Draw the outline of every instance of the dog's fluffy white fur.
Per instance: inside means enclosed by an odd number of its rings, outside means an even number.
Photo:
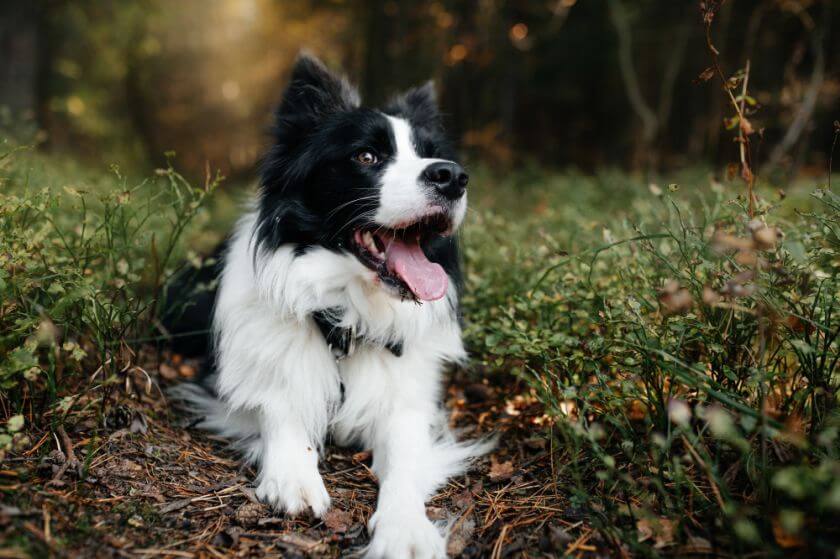
[[[426,517],[425,502],[451,476],[461,472],[470,459],[488,450],[490,442],[482,441],[469,444],[456,442],[440,407],[443,371],[447,364],[463,362],[466,358],[457,313],[457,293],[452,281],[444,298],[419,303],[399,298],[382,286],[377,274],[348,253],[313,246],[301,255],[290,245],[268,250],[255,245],[257,213],[251,210],[239,221],[225,257],[213,322],[216,357],[215,397],[194,385],[183,385],[176,391],[204,417],[200,425],[230,439],[259,470],[255,493],[261,500],[291,515],[308,511],[320,517],[330,508],[330,498],[318,470],[318,459],[328,433],[340,444],[357,444],[373,450],[373,470],[380,484],[377,508],[368,525],[373,535],[365,554],[370,557],[405,558],[445,557],[445,534]],[[420,158],[412,147],[410,125],[404,120],[389,116],[397,146],[397,157],[384,176],[379,209],[383,221],[398,222],[411,217],[425,199],[415,178],[430,160]],[[325,308],[342,308],[339,327],[353,328],[361,341],[352,354],[337,362],[311,315]],[[404,342],[402,355],[397,357],[384,346],[393,342]],[[456,210],[456,226],[464,217],[466,200]]]

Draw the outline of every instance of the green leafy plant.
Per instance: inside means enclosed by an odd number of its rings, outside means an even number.
[[[755,218],[750,218],[742,199],[727,200],[723,184],[691,189],[699,196],[684,195],[679,187],[650,186],[651,197],[638,196],[622,219],[599,223],[600,207],[580,203],[594,179],[582,179],[545,194],[530,219],[499,210],[477,214],[468,233],[467,331],[472,352],[488,368],[525,378],[544,408],[560,453],[557,476],[572,490],[572,503],[586,510],[607,540],[645,554],[761,550],[778,555],[794,548],[826,555],[840,542],[835,520],[840,512],[840,448],[837,397],[840,350],[840,255],[837,242],[838,196],[824,189],[799,202],[810,210],[792,214],[786,205],[756,201]]]
[[[222,178],[209,176],[201,188],[194,187],[170,165],[157,171],[154,177],[134,184],[114,166],[108,175],[89,175],[69,166],[57,166],[42,156],[13,150],[0,157],[0,294],[0,386],[4,400],[11,409],[23,409],[24,403],[34,398],[39,406],[52,404],[60,395],[59,387],[73,375],[103,373],[102,379],[135,366],[134,347],[125,340],[149,334],[163,283],[173,270],[182,235]]]

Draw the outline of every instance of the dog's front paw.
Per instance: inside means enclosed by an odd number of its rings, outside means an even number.
[[[423,513],[413,514],[400,513],[383,515],[382,511],[378,511],[371,517],[368,528],[373,534],[371,541],[365,553],[365,559],[441,559],[446,558],[446,541],[440,532]]]
[[[330,498],[322,479],[316,467],[302,468],[284,468],[275,466],[266,468],[263,472],[255,491],[257,497],[277,510],[293,516],[303,513],[308,507],[316,517],[322,518],[330,507]]]

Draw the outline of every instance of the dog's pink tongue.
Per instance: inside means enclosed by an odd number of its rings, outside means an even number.
[[[387,251],[386,262],[389,271],[399,276],[419,300],[431,301],[439,299],[445,295],[448,285],[448,277],[444,270],[439,264],[429,261],[418,242],[407,242],[397,239],[393,239]]]

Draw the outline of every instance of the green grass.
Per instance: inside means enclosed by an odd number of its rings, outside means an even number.
[[[544,421],[533,427],[555,440],[558,483],[609,542],[640,555],[685,554],[688,547],[730,553],[833,555],[840,539],[840,450],[837,399],[838,377],[840,198],[811,184],[791,186],[785,198],[766,187],[756,221],[749,223],[737,184],[715,184],[704,170],[690,170],[652,186],[617,171],[595,177],[530,168],[502,177],[488,168],[473,169],[472,205],[464,235],[467,287],[464,303],[469,347],[476,363],[504,382],[512,375],[526,381],[546,408]],[[60,158],[7,149],[0,152],[0,382],[6,420],[0,428],[0,454],[32,447],[25,423],[71,421],[78,389],[99,369],[102,382],[118,383],[122,369],[136,365],[137,340],[154,331],[155,304],[161,286],[181,258],[195,259],[195,248],[208,249],[224,235],[236,211],[239,195],[231,189],[210,197],[218,181],[194,188],[170,167],[145,180],[128,179],[118,169],[91,171]]]
[[[840,452],[837,404],[840,309],[840,197],[821,189],[808,196],[799,186],[783,202],[771,190],[752,224],[737,194],[741,186],[714,184],[697,172],[677,182],[652,188],[621,174],[600,176],[518,177],[500,182],[487,175],[466,234],[467,294],[464,300],[470,351],[487,369],[524,378],[546,408],[550,432],[560,450],[557,473],[575,505],[587,511],[608,539],[646,556],[693,547],[740,553],[755,551],[776,555],[803,549],[813,555],[833,555],[840,541]]]

